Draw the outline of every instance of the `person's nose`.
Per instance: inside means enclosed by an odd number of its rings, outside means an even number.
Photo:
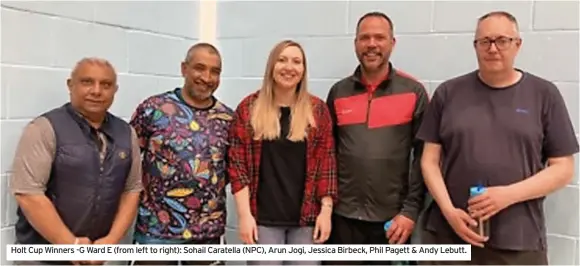
[[[286,71],[290,71],[294,69],[294,67],[292,63],[288,62],[286,62],[285,64],[284,62],[284,66],[283,64],[282,70]]]
[[[206,83],[210,81],[211,79],[211,75],[210,71],[203,71],[200,73],[200,77],[202,81]]]
[[[376,48],[378,44],[376,39],[374,38],[370,38],[368,41],[367,48]]]
[[[497,45],[494,41],[493,43],[491,43],[489,48],[488,51],[490,53],[497,53],[499,51],[497,47]]]
[[[287,63],[282,67],[282,71],[288,74],[295,73],[297,70],[299,65],[291,63]]]
[[[104,88],[98,83],[96,83],[90,88],[89,93],[94,96],[98,96],[102,95],[103,91]]]

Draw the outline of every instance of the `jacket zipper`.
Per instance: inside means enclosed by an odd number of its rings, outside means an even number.
[[[367,94],[368,95],[367,100],[367,108],[366,121],[367,125],[368,125],[370,117],[371,108],[371,104],[373,97],[373,91],[368,91]]]
[[[105,144],[106,139],[102,136],[100,132],[96,132],[98,141],[102,143],[100,146],[97,143],[94,150],[96,151],[99,163],[99,176],[97,180],[97,183],[95,197],[95,205],[93,205],[93,209],[96,213],[94,215],[98,215],[97,213],[100,213],[100,194],[103,175],[104,165],[105,154],[104,150],[106,150],[106,142]],[[95,232],[95,227],[96,219],[93,219],[93,227],[92,231]]]

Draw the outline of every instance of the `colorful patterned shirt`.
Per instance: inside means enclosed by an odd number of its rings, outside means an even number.
[[[143,184],[145,188],[140,203],[135,233],[136,240],[140,243],[174,243],[215,239],[225,233],[226,211],[226,195],[225,188],[227,181],[226,166],[225,162],[228,132],[234,111],[216,99],[214,105],[205,109],[194,108],[183,100],[180,88],[147,98],[137,108],[130,122],[137,132],[143,156]]]
[[[336,157],[331,117],[326,104],[320,99],[315,96],[311,96],[314,117],[317,127],[308,127],[306,155],[306,179],[304,197],[301,210],[300,225],[305,226],[313,225],[321,209],[321,199],[330,196],[336,204],[338,194],[337,187]],[[236,109],[235,118],[230,130],[229,138],[230,146],[228,150],[228,172],[231,183],[231,188],[233,195],[248,185],[250,194],[250,208],[253,216],[258,218],[257,196],[260,173],[260,167],[262,142],[253,138],[253,132],[250,122],[252,106],[258,96],[257,91],[243,99]]]

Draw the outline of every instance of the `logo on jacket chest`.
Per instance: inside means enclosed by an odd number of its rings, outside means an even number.
[[[334,102],[338,125],[342,126],[362,124],[367,124],[368,128],[379,128],[389,126],[394,126],[408,123],[412,120],[417,98],[415,93],[402,93],[378,97],[371,99],[366,93],[353,96],[338,98]]]

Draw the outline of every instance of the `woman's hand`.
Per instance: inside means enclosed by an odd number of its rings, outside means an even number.
[[[332,209],[327,207],[323,206],[321,211],[316,220],[313,237],[314,243],[321,244],[327,241],[330,235],[331,231],[331,221]]]
[[[247,214],[239,217],[239,236],[241,241],[246,244],[253,244],[257,243],[258,239],[258,231],[256,222],[254,218],[251,214]]]

